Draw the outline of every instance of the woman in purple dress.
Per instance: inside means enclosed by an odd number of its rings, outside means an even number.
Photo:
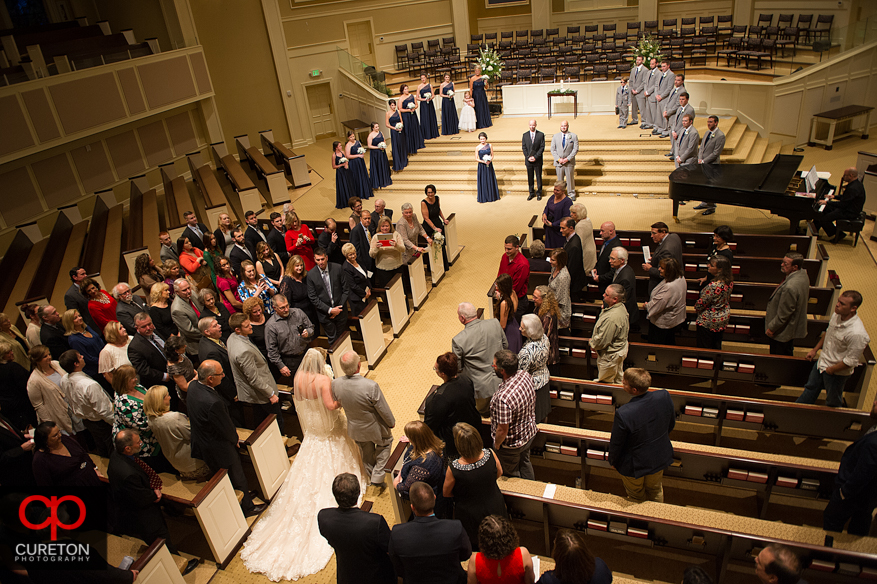
[[[518,299],[516,294],[513,289],[511,276],[508,274],[502,274],[497,278],[494,296],[497,303],[495,313],[501,325],[505,332],[508,343],[508,349],[516,354],[521,351],[523,342],[519,324],[515,316],[518,305]]]
[[[566,242],[564,237],[560,232],[560,221],[564,218],[570,216],[570,209],[573,202],[566,194],[566,188],[559,185],[555,185],[554,190],[554,194],[547,202],[542,215],[542,220],[545,230],[545,245],[546,249],[562,248]]]

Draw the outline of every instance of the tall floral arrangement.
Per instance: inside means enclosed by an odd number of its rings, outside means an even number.
[[[636,57],[641,56],[643,57],[643,61],[647,66],[649,63],[651,58],[656,58],[659,63],[662,59],[661,51],[661,44],[659,40],[655,39],[652,35],[642,37],[633,52],[633,58],[632,60],[635,64]]]
[[[504,66],[504,64],[499,55],[493,48],[484,49],[479,49],[480,55],[476,63],[481,67],[482,75],[488,76],[490,83],[500,78],[500,74]]]

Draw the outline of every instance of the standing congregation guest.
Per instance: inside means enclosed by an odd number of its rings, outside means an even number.
[[[630,91],[627,85],[628,79],[623,77],[620,80],[620,86],[616,89],[615,102],[615,109],[616,113],[619,117],[618,128],[625,130],[628,124],[629,108],[631,101],[631,96]]]
[[[417,93],[416,97],[417,101],[422,103],[420,110],[420,124],[422,134],[425,140],[437,138],[439,134],[436,112],[433,101],[436,96],[430,83],[427,73],[421,73],[420,78],[420,83],[417,88]]]
[[[697,159],[697,152],[699,141],[699,135],[698,131],[693,124],[693,116],[689,114],[684,114],[682,121],[682,129],[676,140],[675,149],[676,154],[674,159],[676,168],[685,165],[695,164]]]
[[[98,362],[98,373],[112,386],[113,372],[122,365],[131,365],[128,355],[128,347],[131,341],[127,330],[119,321],[115,321],[108,324],[104,331],[104,338],[106,343],[99,355]],[[132,332],[136,330],[132,325]]]
[[[62,317],[52,305],[43,305],[38,310],[38,314],[43,324],[40,330],[40,337],[41,343],[49,349],[53,358],[59,358],[62,353],[70,348],[64,328],[61,323]]]
[[[288,301],[290,306],[302,310],[307,316],[314,328],[314,337],[319,336],[319,324],[318,315],[315,307],[308,295],[307,272],[303,258],[299,256],[291,256],[286,268],[284,277],[281,283],[280,292]]]
[[[733,262],[734,255],[729,243],[733,241],[734,237],[732,229],[726,225],[722,225],[715,228],[713,234],[713,241],[707,255],[707,263],[715,257],[722,256],[726,258],[729,262]],[[699,284],[703,287],[711,281],[713,276],[709,274],[699,279]]]
[[[597,262],[597,254],[596,245],[593,232],[593,226],[591,221],[588,217],[588,213],[584,204],[580,203],[575,203],[570,207],[569,214],[570,218],[575,222],[575,233],[579,236],[582,247],[583,269],[586,274],[590,274],[595,267]]]
[[[546,250],[544,244],[541,240],[537,239],[530,244],[528,261],[531,272],[551,272],[551,265],[549,261],[544,259]]]
[[[164,277],[160,270],[156,267],[153,259],[146,253],[139,254],[135,261],[135,278],[147,297],[150,296],[152,286],[156,283],[164,281]]]
[[[290,257],[294,255],[299,255],[304,260],[306,269],[309,270],[314,267],[314,247],[316,243],[316,239],[310,229],[306,224],[302,223],[297,215],[294,211],[287,214],[286,219],[286,230],[285,235],[286,249]]]
[[[533,584],[535,580],[533,561],[527,548],[520,547],[517,533],[509,520],[505,517],[490,515],[481,521],[478,531],[478,548],[481,552],[473,552],[468,565],[468,583],[473,584]]]
[[[628,498],[636,502],[649,501],[664,502],[662,483],[663,471],[673,463],[673,449],[668,433],[674,428],[676,419],[674,405],[667,391],[662,389],[650,390],[651,376],[645,369],[629,368],[623,374],[623,390],[632,396],[631,401],[617,408],[611,433],[608,459],[611,465],[620,473]]]
[[[493,368],[493,358],[496,352],[509,346],[504,332],[497,319],[478,319],[475,307],[470,303],[465,302],[458,305],[457,314],[459,320],[465,328],[452,339],[452,352],[457,357],[459,371],[472,380],[476,399],[476,407],[481,414],[485,415],[489,412],[490,402],[499,385],[499,380]]]
[[[575,192],[575,158],[579,147],[577,135],[569,131],[569,125],[568,121],[563,121],[560,127],[560,131],[553,136],[551,146],[551,152],[557,174],[557,184],[565,184],[568,196],[570,200],[574,201],[576,197]]]
[[[170,336],[164,346],[164,351],[167,362],[167,371],[169,376],[173,381],[176,387],[176,393],[180,400],[185,404],[189,383],[194,379],[195,375],[194,367],[191,360],[186,356],[187,348],[187,341],[181,336]]]
[[[660,78],[660,72],[657,59],[652,57],[649,63],[649,70],[643,94],[646,99],[646,124],[642,125],[642,129],[656,129],[658,123],[657,118],[658,114],[657,99],[656,93]]]
[[[522,147],[527,173],[529,190],[528,201],[536,197],[538,202],[542,200],[542,175],[543,155],[545,147],[545,140],[544,133],[536,129],[537,123],[534,118],[529,121],[529,131],[524,133],[522,137]]]
[[[189,354],[196,358],[197,354],[197,345],[201,335],[197,327],[198,322],[204,309],[188,281],[184,279],[179,279],[174,282],[174,286],[176,294],[171,306],[172,319],[181,336],[190,344]]]
[[[174,323],[171,306],[171,288],[165,282],[160,282],[153,286],[150,295],[150,306],[148,311],[153,320],[156,328],[162,336],[166,338],[179,333],[177,327]]]
[[[520,251],[520,241],[516,235],[508,235],[504,241],[504,255],[501,259],[499,268],[497,273],[497,277],[503,273],[507,273],[511,276],[513,283],[513,288],[519,300],[518,309],[515,317],[519,319],[527,312],[529,312],[529,301],[527,300],[528,284],[530,272],[529,263]]]
[[[280,257],[266,242],[260,242],[257,246],[257,258],[256,267],[258,274],[267,278],[270,283],[279,288],[284,272]]]
[[[686,319],[686,302],[687,284],[678,264],[674,258],[666,258],[661,260],[659,271],[662,280],[652,290],[648,301],[643,304],[643,308],[646,312],[650,323],[648,337],[649,343],[664,345],[675,345],[675,336],[676,330]]]
[[[586,274],[583,268],[583,254],[581,241],[579,237],[575,232],[575,221],[570,217],[566,217],[561,220],[560,231],[562,236],[566,240],[563,247],[567,255],[567,264],[570,277],[570,294],[572,298],[577,299],[586,285]]]
[[[208,287],[212,282],[209,271],[207,261],[204,257],[204,252],[193,244],[189,238],[180,237],[177,241],[178,254],[180,258],[180,264],[187,276],[191,277],[194,282],[201,288]]]
[[[76,434],[83,427],[75,428],[81,424],[78,419],[74,420],[71,414],[71,409],[61,388],[61,382],[65,374],[58,362],[53,360],[52,356],[47,347],[43,345],[38,345],[29,351],[29,357],[33,364],[33,368],[27,383],[27,394],[34,409],[38,422],[55,421],[62,431],[71,436]]]
[[[237,290],[239,298],[245,302],[250,298],[258,298],[263,302],[265,312],[269,317],[273,312],[273,308],[269,307],[270,300],[277,292],[276,287],[263,275],[257,273],[255,266],[251,261],[244,261],[241,266],[242,268],[242,278]]]
[[[160,261],[165,262],[172,260],[175,262],[178,261],[178,254],[169,234],[166,230],[159,233],[159,239],[161,247],[160,250]]]
[[[266,360],[268,359],[265,331],[267,326],[268,318],[266,314],[264,302],[259,298],[255,297],[245,300],[243,307],[242,312],[248,319],[252,328],[252,331],[249,336],[249,340],[259,351]],[[274,366],[269,362],[269,368]],[[273,368],[270,372],[274,373]]]
[[[785,277],[782,283],[774,290],[769,299],[765,316],[765,333],[769,338],[770,354],[793,356],[795,339],[804,338],[807,333],[807,305],[809,298],[809,278],[807,272],[803,269],[804,259],[800,253],[790,252],[783,257],[780,268]]]
[[[612,584],[612,573],[602,559],[594,557],[587,546],[584,537],[580,532],[569,529],[559,529],[555,536],[552,557],[555,563],[554,569],[545,571],[539,579],[537,584]]]
[[[194,246],[202,251],[206,251],[203,246],[203,239],[205,234],[209,233],[208,227],[204,224],[198,221],[197,216],[191,211],[184,211],[183,216],[186,223],[186,227],[182,233],[182,237],[189,239],[193,246]]]
[[[214,233],[216,240],[218,249],[225,255],[228,256],[230,249],[234,244],[232,233],[234,227],[229,215],[226,213],[221,213],[218,217],[218,226]]]
[[[369,157],[370,161],[369,174],[370,185],[372,190],[377,190],[392,185],[392,181],[389,163],[386,151],[387,144],[384,136],[377,122],[373,122],[370,127],[371,130],[366,140],[366,146],[369,151]],[[389,131],[393,132],[392,127]]]
[[[503,473],[503,467],[495,451],[489,448],[485,448],[480,434],[477,429],[464,421],[454,425],[453,434],[459,457],[449,461],[444,481],[443,494],[446,499],[454,498],[455,515],[477,548],[477,531],[482,519],[491,515],[508,517],[504,499],[496,481]]]
[[[459,118],[459,130],[471,133],[477,129],[477,122],[475,108],[475,102],[470,91],[465,91]]]
[[[117,302],[110,294],[100,288],[99,284],[94,280],[89,278],[81,281],[81,288],[84,294],[88,299],[87,310],[91,317],[91,321],[97,326],[92,326],[87,320],[85,324],[90,327],[95,331],[102,331],[108,322],[117,320],[116,314]]]
[[[286,230],[283,217],[280,213],[272,212],[269,217],[270,221],[270,225],[266,237],[266,241],[272,250],[278,257],[281,265],[288,263],[289,255],[286,248],[285,233]]]
[[[638,328],[639,310],[637,302],[636,289],[636,277],[632,268],[628,264],[628,253],[626,249],[622,247],[617,247],[612,249],[609,260],[610,266],[612,270],[610,273],[612,282],[621,285],[623,289],[625,298],[625,306],[627,310],[630,325],[631,329]]]
[[[0,408],[17,432],[23,431],[29,426],[35,426],[38,422],[34,407],[28,396],[28,388],[30,361],[27,369],[15,362],[12,357],[12,345],[5,341],[0,341]]]
[[[418,246],[418,237],[421,236],[427,240],[427,244],[431,245],[433,240],[426,232],[420,223],[410,203],[406,203],[402,205],[402,217],[396,224],[396,231],[401,237],[403,243],[406,249],[402,259],[404,264],[411,260],[415,253],[423,253],[426,249]]]
[[[597,356],[598,382],[618,384],[622,383],[623,364],[628,352],[629,319],[624,303],[625,298],[623,287],[619,284],[610,284],[603,293],[603,307],[595,325],[588,345],[597,352]]]
[[[203,364],[206,360],[216,361],[223,371],[232,372],[227,346],[222,338],[221,328],[216,318],[207,315],[199,321],[199,329],[202,333],[202,338],[199,344],[199,361]],[[233,375],[222,373],[214,388],[225,402],[231,415],[239,426],[244,426],[237,401],[237,392]],[[192,393],[188,397],[187,407],[191,407]]]
[[[265,327],[265,342],[269,360],[275,366],[282,376],[289,378],[294,378],[310,342],[314,335],[314,326],[302,310],[295,308],[291,308],[285,296],[277,294],[271,301],[274,305],[275,313],[269,320]]]
[[[191,429],[189,418],[183,413],[170,411],[170,404],[171,398],[166,387],[161,385],[156,385],[148,389],[144,399],[144,409],[150,430],[156,438],[166,459],[180,475],[181,480],[188,481],[203,482],[208,480],[212,475],[208,466],[201,460],[193,458],[191,454]]]
[[[440,88],[440,93],[442,97],[441,131],[442,135],[453,135],[459,133],[459,127],[458,118],[455,101],[453,97],[454,93],[454,84],[449,73],[445,73]]]
[[[554,185],[553,192],[553,197],[549,198],[543,211],[541,219],[545,229],[545,245],[547,249],[562,248],[566,242],[566,238],[561,234],[560,226],[563,219],[570,216],[570,209],[573,203],[571,199],[566,195],[566,185],[561,181]]]
[[[492,161],[494,153],[493,148],[488,142],[488,138],[486,132],[480,132],[478,136],[479,144],[475,148],[475,156],[478,163],[477,174],[477,202],[482,203],[498,201],[500,198],[498,185]]]
[[[379,222],[377,233],[372,237],[369,250],[369,254],[374,263],[374,283],[376,288],[386,288],[394,276],[399,273],[403,263],[403,258],[406,252],[405,245],[400,234],[394,231],[391,220],[384,215]],[[383,241],[389,242],[386,246]]]
[[[507,274],[501,274],[496,281],[496,289],[494,293],[494,299],[496,302],[495,312],[506,337],[508,349],[516,354],[520,350],[522,343],[520,331],[520,326],[515,316],[518,300],[512,287],[511,277]]]
[[[386,124],[389,129],[390,133],[394,172],[401,172],[408,165],[407,152],[407,139],[404,132],[404,123],[402,120],[401,114],[398,110],[396,100],[391,99],[388,103],[390,108],[386,115]]]
[[[407,148],[407,152],[409,156],[417,153],[418,149],[421,149],[425,147],[424,139],[416,112],[418,105],[416,97],[410,94],[409,88],[407,84],[402,84],[400,88],[400,100],[403,124],[404,124],[403,132],[406,137]]]
[[[173,288],[173,282],[181,277],[179,264],[174,260],[165,260],[162,265],[162,272],[165,276],[164,283],[167,284],[170,290],[170,298],[172,301],[174,295]]]
[[[236,228],[232,230],[232,236],[234,241],[233,245],[227,248],[227,254],[235,275],[241,277],[241,266],[242,262],[248,260],[255,261],[255,250],[250,250],[241,229]]]
[[[71,269],[69,273],[72,284],[69,289],[65,292],[64,298],[64,302],[67,309],[75,309],[79,310],[85,320],[87,325],[93,329],[98,330],[97,326],[89,312],[89,298],[85,292],[84,282],[88,279],[85,269],[78,266]]]
[[[393,209],[387,209],[385,201],[382,199],[376,199],[374,203],[374,210],[371,214],[372,216],[370,230],[371,235],[374,235],[377,229],[380,219],[385,216],[392,220],[393,213]]]
[[[137,456],[143,460],[157,472],[162,472],[167,469],[167,462],[161,453],[161,447],[148,425],[143,403],[147,390],[139,382],[138,377],[133,367],[127,366],[121,366],[114,376],[113,388],[115,392],[113,434],[116,435],[124,429],[132,429],[138,431],[143,444]]]
[[[54,421],[47,421],[38,425],[34,432],[33,474],[37,485],[43,487],[99,487],[101,483],[96,466],[86,451],[73,437],[62,434],[61,428]]]
[[[339,239],[339,235],[337,231],[337,224],[335,220],[331,218],[327,218],[324,222],[324,229],[318,236],[316,245],[327,250],[329,261],[338,264],[343,264],[344,258],[341,249],[344,242]],[[287,270],[289,263],[287,260]]]
[[[612,280],[613,274],[610,262],[610,256],[613,249],[622,246],[620,239],[616,233],[615,224],[610,221],[602,223],[600,230],[601,238],[603,242],[599,251],[596,265],[592,273],[592,279],[598,284],[598,288],[601,294]]]
[[[403,455],[403,465],[398,476],[393,481],[394,487],[403,498],[407,500],[410,487],[416,482],[424,482],[432,488],[436,497],[435,513],[438,518],[447,518],[452,515],[446,507],[443,491],[443,484],[446,471],[443,459],[444,444],[423,421],[416,420],[406,424],[404,428],[404,435],[409,444]]]
[[[445,227],[448,223],[441,209],[439,198],[436,193],[436,189],[435,185],[429,184],[424,189],[426,197],[421,202],[421,214],[423,217],[423,221],[422,225],[428,237],[433,237],[436,232],[442,234]],[[447,254],[446,245],[442,245],[442,254],[445,272],[449,269],[450,265],[448,261]]]
[[[267,242],[267,238],[259,226],[258,217],[255,212],[251,210],[247,210],[244,215],[246,226],[244,230],[244,237],[246,246],[251,255],[255,258],[256,247],[259,242]]]
[[[360,219],[359,223],[351,228],[350,237],[350,242],[356,249],[358,263],[362,264],[368,276],[371,277],[373,269],[373,261],[369,254],[370,248],[370,240],[371,234],[370,230],[371,222],[371,214],[366,210],[362,210],[360,206]]]
[[[534,480],[535,478],[530,460],[530,448],[537,432],[535,420],[535,390],[533,380],[528,372],[518,370],[518,355],[505,349],[494,354],[493,365],[495,373],[502,381],[491,399],[490,412],[493,446],[507,476],[519,476],[526,479]]]
[[[249,338],[253,331],[253,327],[246,314],[236,313],[230,319],[230,325],[234,333],[229,337],[227,347],[229,359],[240,402],[251,405],[254,411],[254,423],[258,426],[269,414],[275,414],[281,435],[284,433],[284,425],[277,387],[266,358]]]
[[[773,543],[764,547],[755,559],[756,568],[755,572],[758,579],[762,584],[803,584],[800,579],[803,569],[800,559],[792,549],[781,544]]]
[[[242,303],[238,294],[237,289],[239,283],[232,268],[230,261],[226,258],[220,258],[218,265],[217,276],[217,288],[221,297],[223,304],[230,314],[237,312],[242,308]]]
[[[99,379],[99,365],[100,353],[105,343],[98,333],[86,325],[78,310],[67,310],[62,318],[62,323],[71,349],[77,350],[85,359],[86,364],[85,373],[93,379]]]
[[[339,141],[334,141],[332,145],[333,152],[331,166],[336,172],[336,199],[335,208],[340,209],[347,207],[350,198],[357,194],[353,187],[349,169],[349,162],[343,154],[343,144]],[[289,245],[287,245],[287,252],[292,253],[289,249]]]
[[[663,259],[672,257],[680,268],[683,264],[682,253],[682,243],[678,234],[671,234],[667,225],[663,222],[657,222],[651,225],[651,237],[654,243],[658,244],[657,248],[651,255],[651,259],[650,263],[644,263],[642,269],[648,273],[650,278],[648,289],[649,295],[654,288],[664,278],[658,272],[658,267]]]
[[[167,372],[167,363],[164,353],[164,345],[168,337],[164,337],[154,326],[152,319],[148,313],[139,313],[135,318],[136,333],[133,337],[128,347],[128,358],[137,373],[146,385],[166,384],[170,388],[173,382]],[[113,378],[113,387],[115,388],[116,374],[114,371]],[[120,367],[115,371],[120,371]]]
[[[570,275],[566,266],[567,258],[567,253],[563,248],[553,250],[550,256],[550,263],[552,270],[548,286],[552,291],[560,309],[560,318],[558,324],[559,329],[566,329],[570,327],[571,313]]]
[[[347,310],[345,306],[349,297],[349,286],[340,266],[329,263],[326,251],[319,247],[315,252],[316,268],[309,271],[306,277],[308,297],[316,310],[319,322],[326,334],[330,345],[347,330]]]
[[[116,319],[107,324],[117,321],[123,325],[126,331],[135,331],[133,319],[136,314],[148,310],[147,304],[141,296],[133,294],[132,290],[126,282],[121,282],[113,287],[112,294],[117,301],[116,312]],[[106,327],[101,332],[106,331]]]
[[[444,382],[425,400],[424,415],[424,422],[445,445],[446,458],[451,461],[459,456],[453,436],[453,427],[460,422],[464,422],[475,428],[481,428],[481,417],[475,406],[474,386],[471,379],[458,373],[458,358],[450,351],[439,355],[433,368],[436,374]]]
[[[13,349],[14,355],[14,361],[23,367],[29,369],[31,364],[27,356],[30,346],[29,342],[25,337],[11,321],[6,314],[0,312],[0,340],[4,340],[8,342]]]
[[[551,406],[548,382],[550,373],[547,366],[549,355],[549,342],[539,318],[533,314],[528,314],[523,316],[520,329],[525,342],[518,354],[518,363],[519,371],[525,371],[530,374],[533,379],[536,397],[535,408],[535,420],[538,424],[547,417],[551,410]]]
[[[558,333],[561,312],[557,300],[553,293],[548,286],[542,285],[536,287],[533,294],[534,302],[534,312],[540,319],[544,333],[548,339],[549,349],[548,365],[556,364],[559,360]]]
[[[357,251],[354,245],[350,243],[346,243],[342,248],[342,252],[346,256],[347,260],[343,265],[344,276],[347,280],[350,291],[349,301],[351,310],[354,315],[360,315],[365,309],[371,294],[367,272],[357,261]]]
[[[34,346],[41,344],[40,337],[40,330],[42,323],[39,317],[38,312],[39,305],[33,304],[23,304],[21,309],[28,320],[25,336],[30,346]]]
[[[839,297],[827,329],[815,347],[806,354],[807,361],[815,361],[802,395],[797,399],[797,403],[814,403],[822,389],[826,389],[826,406],[831,407],[845,406],[843,390],[848,378],[862,361],[862,354],[870,339],[858,314],[858,310],[863,300],[862,295],[854,290],[846,290]],[[818,359],[815,358],[820,349],[822,351]]]
[[[350,180],[353,191],[360,199],[365,200],[372,196],[371,184],[369,178],[365,162],[365,150],[353,131],[348,131],[346,135],[346,143],[344,149],[344,156],[349,160]],[[362,154],[359,150],[363,150]]]
[[[93,438],[100,456],[108,457],[112,447],[112,425],[114,421],[114,411],[113,404],[107,394],[96,381],[83,372],[85,361],[81,354],[73,349],[62,354],[59,364],[67,374],[61,381],[61,388],[71,409],[73,415],[80,419]]]
[[[822,228],[831,239],[833,243],[837,243],[847,235],[843,231],[838,230],[835,223],[839,218],[848,220],[857,219],[862,211],[866,198],[864,187],[858,177],[858,171],[854,166],[845,170],[842,177],[841,191],[837,196],[827,195],[821,201],[825,206],[819,215],[819,219],[815,222],[818,228]],[[842,186],[845,181],[846,186]]]
[[[487,76],[482,74],[482,70],[479,65],[475,65],[474,69],[474,73],[469,79],[469,88],[470,94],[474,102],[474,106],[476,121],[476,129],[492,127],[492,123],[488,98],[486,92],[489,85]]]
[[[733,279],[731,265],[727,258],[723,256],[716,256],[709,260],[708,271],[712,279],[701,291],[699,299],[695,305],[697,333],[697,347],[721,350],[722,344],[723,332],[728,323],[730,315],[730,296],[733,289]]]
[[[199,297],[204,308],[201,314],[201,318],[208,316],[213,316],[218,322],[222,331],[222,339],[226,340],[231,333],[231,330],[228,324],[230,313],[223,303],[218,301],[216,294],[212,289],[204,289],[199,293]]]
[[[644,129],[647,122],[646,111],[646,98],[644,92],[648,75],[648,71],[643,62],[644,59],[642,55],[638,55],[635,60],[635,64],[630,73],[630,81],[629,85],[631,96],[631,113],[632,121],[627,125],[636,125],[640,122],[638,116],[638,112],[641,116],[641,129]]]

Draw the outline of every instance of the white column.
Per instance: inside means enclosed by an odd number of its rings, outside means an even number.
[[[288,47],[282,25],[280,10],[276,0],[261,0],[265,22],[273,57],[286,118],[291,145],[303,138],[299,129],[310,126],[298,119],[298,113],[292,93],[293,86],[289,70],[289,60],[286,53]]]
[[[551,0],[531,0],[531,10],[532,24],[531,28],[536,30],[549,28],[552,26],[551,23],[552,4]]]
[[[467,0],[451,0],[451,6],[454,35],[457,47],[461,47],[465,49],[466,44],[469,43],[471,33],[469,23],[468,5]]]

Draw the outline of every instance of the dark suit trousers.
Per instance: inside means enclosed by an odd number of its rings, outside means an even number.
[[[515,313],[515,317],[519,323],[521,322],[523,315],[530,313],[531,311],[530,301],[525,297],[519,299],[518,307]]]
[[[281,405],[279,399],[278,402],[274,404],[270,403],[270,402],[262,404],[249,404],[253,407],[254,421],[257,426],[267,417],[272,414],[276,414],[279,428],[281,434],[284,435],[284,424]]]
[[[529,190],[530,194],[535,192],[538,194],[542,192],[542,161],[538,160],[532,163],[525,159],[525,164],[527,172]],[[534,191],[534,176],[535,174],[536,188]]]
[[[342,309],[342,311],[334,318],[329,318],[328,314],[319,313],[319,319],[320,323],[326,333],[330,345],[347,330],[347,311]]]
[[[869,532],[872,520],[873,506],[869,505],[867,501],[860,498],[853,498],[841,499],[839,488],[835,487],[829,502],[824,511],[823,518],[823,530],[841,532],[848,519],[849,525],[847,530],[850,535],[867,536]]]
[[[794,356],[794,341],[781,342],[773,339],[769,339],[770,354],[775,355]]]
[[[102,420],[95,421],[83,419],[83,423],[88,431],[94,439],[99,455],[103,457],[109,457],[112,450],[112,426],[106,422]]]
[[[835,223],[838,219],[853,219],[856,217],[850,217],[850,214],[842,209],[835,209],[833,210],[827,210],[827,212],[820,214],[815,222],[816,226],[824,230],[829,237],[834,237],[837,230]]]
[[[291,379],[294,377],[303,359],[304,354],[300,355],[281,355],[281,359],[284,364],[290,370],[291,374]]]
[[[243,496],[241,503],[241,507],[244,513],[248,513],[254,508],[254,504],[250,495],[250,488],[239,457],[236,451],[232,464],[226,469],[231,483],[234,489],[242,492]],[[216,467],[208,463],[211,473],[215,474],[222,467]]]

